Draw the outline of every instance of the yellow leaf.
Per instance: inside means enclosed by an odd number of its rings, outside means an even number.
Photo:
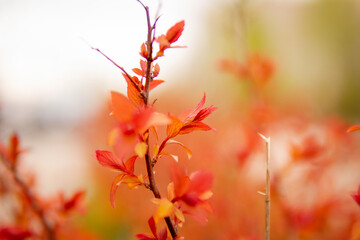
[[[115,144],[116,139],[119,133],[119,131],[116,127],[115,129],[111,130],[108,137],[108,145],[110,146],[114,146]]]
[[[178,141],[170,139],[167,143],[170,144],[177,144],[181,146],[186,152],[189,160],[190,158],[191,160],[192,154],[192,153],[190,149],[188,148],[182,143]]]
[[[176,155],[170,154],[171,153],[165,152],[164,151],[159,154],[161,156],[162,155],[166,155],[172,157],[177,163],[179,159],[180,158]]]
[[[210,191],[207,191],[201,194],[199,197],[201,200],[208,200],[213,194],[213,192],[209,190]]]
[[[182,222],[185,222],[185,219],[183,214],[181,210],[175,207],[174,208],[174,212],[175,216]]]
[[[167,196],[169,200],[170,198],[170,201],[174,199],[175,195],[174,190],[174,183],[172,182],[168,184],[167,189]]]
[[[159,150],[159,146],[158,145],[154,145],[153,152],[153,157],[156,158],[158,154]]]
[[[141,180],[138,177],[134,176],[130,176],[132,177],[128,177],[123,180],[123,183],[128,185],[127,186],[131,189],[134,189],[138,187],[138,186],[142,184]]]
[[[136,144],[135,149],[135,153],[140,157],[144,157],[147,151],[147,144],[144,142],[140,142]]]
[[[154,217],[155,222],[157,222],[163,218],[170,216],[174,211],[174,208],[173,203],[171,203],[168,199],[164,198],[160,198],[162,199],[153,199],[153,202],[158,205],[159,205]]]

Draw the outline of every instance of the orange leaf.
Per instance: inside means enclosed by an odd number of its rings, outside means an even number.
[[[157,79],[150,82],[150,84],[149,89],[152,90],[153,89],[164,82],[166,81],[162,80]]]
[[[146,128],[149,128],[153,126],[157,126],[166,125],[172,123],[172,119],[169,117],[161,113],[157,112],[152,112],[152,113],[148,120],[146,124]]]
[[[140,55],[146,59],[148,54],[146,47],[147,46],[143,43],[142,42],[141,48]]]
[[[128,175],[124,178],[123,182],[124,184],[128,184],[127,185],[130,189],[134,189],[138,187],[138,186],[143,184],[143,181],[142,176],[136,177],[138,176],[132,175]]]
[[[179,134],[180,130],[183,126],[183,124],[177,117],[173,116],[170,115],[173,121],[170,125],[167,126],[167,134],[168,138],[172,138]]]
[[[135,107],[134,106],[129,100],[129,99],[122,94],[117,92],[112,91],[111,94],[111,104],[112,112],[117,120],[121,122],[130,122],[135,111]]]
[[[140,76],[144,76],[145,75],[143,71],[141,69],[137,68],[133,68],[132,71],[136,74]]]
[[[190,186],[191,182],[189,177],[187,176],[186,175],[184,169],[180,168],[177,164],[173,163],[170,168],[171,178],[173,182],[173,185],[175,197],[180,197],[185,193],[187,192]]]
[[[155,64],[153,72],[153,77],[157,77],[158,76],[160,71],[160,67],[159,64]]]
[[[171,201],[173,200],[175,196],[174,189],[174,183],[172,182],[170,182],[167,187],[167,198]]]
[[[353,132],[359,130],[360,130],[360,125],[356,125],[349,127],[347,130],[348,133]]]
[[[110,196],[110,201],[113,208],[117,207],[115,205],[115,195],[118,187],[122,182],[124,178],[127,175],[125,174],[121,174],[117,176],[114,180],[111,187]]]
[[[134,85],[130,79],[124,74],[123,75],[127,83],[127,95],[129,99],[134,105],[138,107],[143,105],[144,103],[140,93],[138,89]],[[140,81],[135,77],[133,77],[133,81],[138,85],[140,85]]]
[[[183,21],[181,21],[177,23],[168,30],[166,34],[166,39],[171,43],[176,42],[181,35],[184,29],[185,22]]]

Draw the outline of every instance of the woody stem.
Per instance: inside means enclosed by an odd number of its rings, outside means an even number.
[[[56,240],[56,239],[53,227],[51,225],[47,220],[44,214],[43,210],[36,201],[34,196],[25,182],[21,179],[16,170],[16,168],[14,164],[4,157],[0,158],[11,173],[13,177],[16,184],[18,185],[25,197],[33,211],[39,218],[40,221],[47,236],[47,240]]]
[[[150,17],[149,8],[142,3],[142,2],[138,0],[138,1],[144,8],[146,12],[147,24],[148,31],[146,44],[147,48],[147,58],[146,79],[144,93],[144,102],[145,106],[148,106],[149,98],[149,87],[152,80],[152,65],[154,60],[152,56],[153,54],[153,45],[152,47],[154,37],[153,32],[155,31],[155,27],[156,21],[153,26],[151,24]],[[146,167],[150,185],[150,189],[155,197],[156,198],[160,199],[161,195],[157,187],[155,179],[154,172],[149,151],[149,129],[145,134],[147,137],[145,142],[147,146],[147,150],[145,156]],[[165,220],[168,228],[173,239],[177,237],[177,233],[175,228],[170,218],[171,217],[166,217]]]

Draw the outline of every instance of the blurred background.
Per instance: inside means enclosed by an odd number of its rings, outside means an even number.
[[[214,196],[214,214],[210,216],[208,226],[202,226],[190,219],[184,226],[184,234],[197,232],[187,239],[261,239],[263,235],[263,199],[256,192],[264,187],[264,159],[263,144],[256,134],[260,131],[273,139],[273,151],[274,197],[282,199],[273,205],[281,213],[272,215],[274,239],[359,239],[359,209],[349,196],[360,183],[359,134],[346,134],[346,127],[360,122],[360,0],[183,0],[145,1],[154,15],[158,8],[161,16],[157,26],[157,34],[164,34],[176,21],[185,20],[185,29],[177,44],[188,48],[169,49],[158,62],[161,68],[159,78],[167,81],[153,91],[152,99],[157,99],[157,110],[177,114],[194,107],[206,91],[208,105],[214,104],[218,109],[207,121],[217,132],[198,133],[180,138],[193,152],[193,159],[187,161],[184,152],[178,152],[180,162],[192,171],[203,168],[215,173]],[[62,191],[68,194],[80,189],[86,189],[88,212],[76,220],[103,239],[133,239],[134,233],[147,231],[146,222],[154,206],[146,201],[152,196],[143,189],[135,191],[122,186],[117,196],[119,208],[114,210],[110,207],[109,196],[110,185],[115,176],[98,164],[94,156],[95,149],[107,149],[106,138],[114,123],[109,115],[108,102],[110,90],[125,92],[127,86],[119,70],[89,46],[97,47],[128,71],[139,66],[141,43],[146,40],[146,22],[144,10],[136,0],[66,0],[60,1],[38,0],[0,0],[0,136],[3,143],[14,130],[19,134],[23,146],[27,151],[22,160],[22,168],[36,173],[36,190],[46,196]],[[261,85],[252,77],[237,74],[224,66],[224,61],[244,66],[255,53],[270,63],[272,69]],[[163,159],[163,173],[157,177],[168,181],[167,167],[171,159]],[[236,219],[229,224],[221,223],[220,219]]]

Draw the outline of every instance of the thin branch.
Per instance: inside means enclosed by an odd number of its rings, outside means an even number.
[[[127,72],[124,68],[119,65],[109,57],[100,50],[100,49],[93,47],[90,45],[91,49],[92,49],[98,52],[102,55],[108,60],[121,70],[127,77],[134,86],[139,92],[143,98],[144,98],[142,90],[139,86],[132,78]]]
[[[43,210],[36,201],[35,198],[31,192],[29,186],[27,186],[25,182],[21,179],[17,172],[14,164],[13,164],[2,156],[0,158],[4,164],[8,169],[11,173],[13,177],[15,182],[20,188],[30,205],[30,206],[34,212],[39,218],[45,232],[49,240],[56,240],[56,239],[53,227],[51,225],[47,220],[44,214]]]
[[[153,35],[152,42],[154,42],[155,38],[156,29],[156,25],[161,16],[158,16],[155,20],[153,26],[152,25]]]
[[[265,141],[266,145],[266,191],[264,197],[265,195],[265,206],[266,210],[265,215],[265,240],[270,240],[270,172],[269,168],[270,154],[270,137],[267,138],[263,135],[259,133],[260,137]]]
[[[149,97],[149,89],[150,83],[152,80],[152,61],[153,63],[152,53],[153,49],[152,44],[152,33],[154,29],[153,28],[151,24],[150,17],[149,9],[146,5],[145,9],[146,11],[147,25],[148,27],[147,42],[146,41],[148,51],[147,62],[146,76],[145,89],[146,102],[145,104],[147,105]]]
[[[143,4],[140,0],[136,0],[144,7],[146,13],[147,25],[148,32],[147,35],[147,39],[146,43],[148,55],[147,56],[147,61],[146,78],[144,94],[144,100],[145,106],[148,106],[149,98],[149,87],[152,80],[152,65],[154,60],[152,56],[153,48],[152,44],[153,44],[154,35],[156,24],[157,18],[154,24],[155,25],[151,25],[150,17],[149,8]],[[150,189],[155,197],[160,199],[161,195],[157,187],[155,179],[153,167],[149,151],[149,137],[147,137],[145,141],[147,146],[147,150],[145,156],[146,167],[150,185]],[[165,220],[168,228],[173,239],[177,237],[177,233],[175,228],[170,218],[171,217],[166,217]],[[144,134],[148,136],[149,130]]]

